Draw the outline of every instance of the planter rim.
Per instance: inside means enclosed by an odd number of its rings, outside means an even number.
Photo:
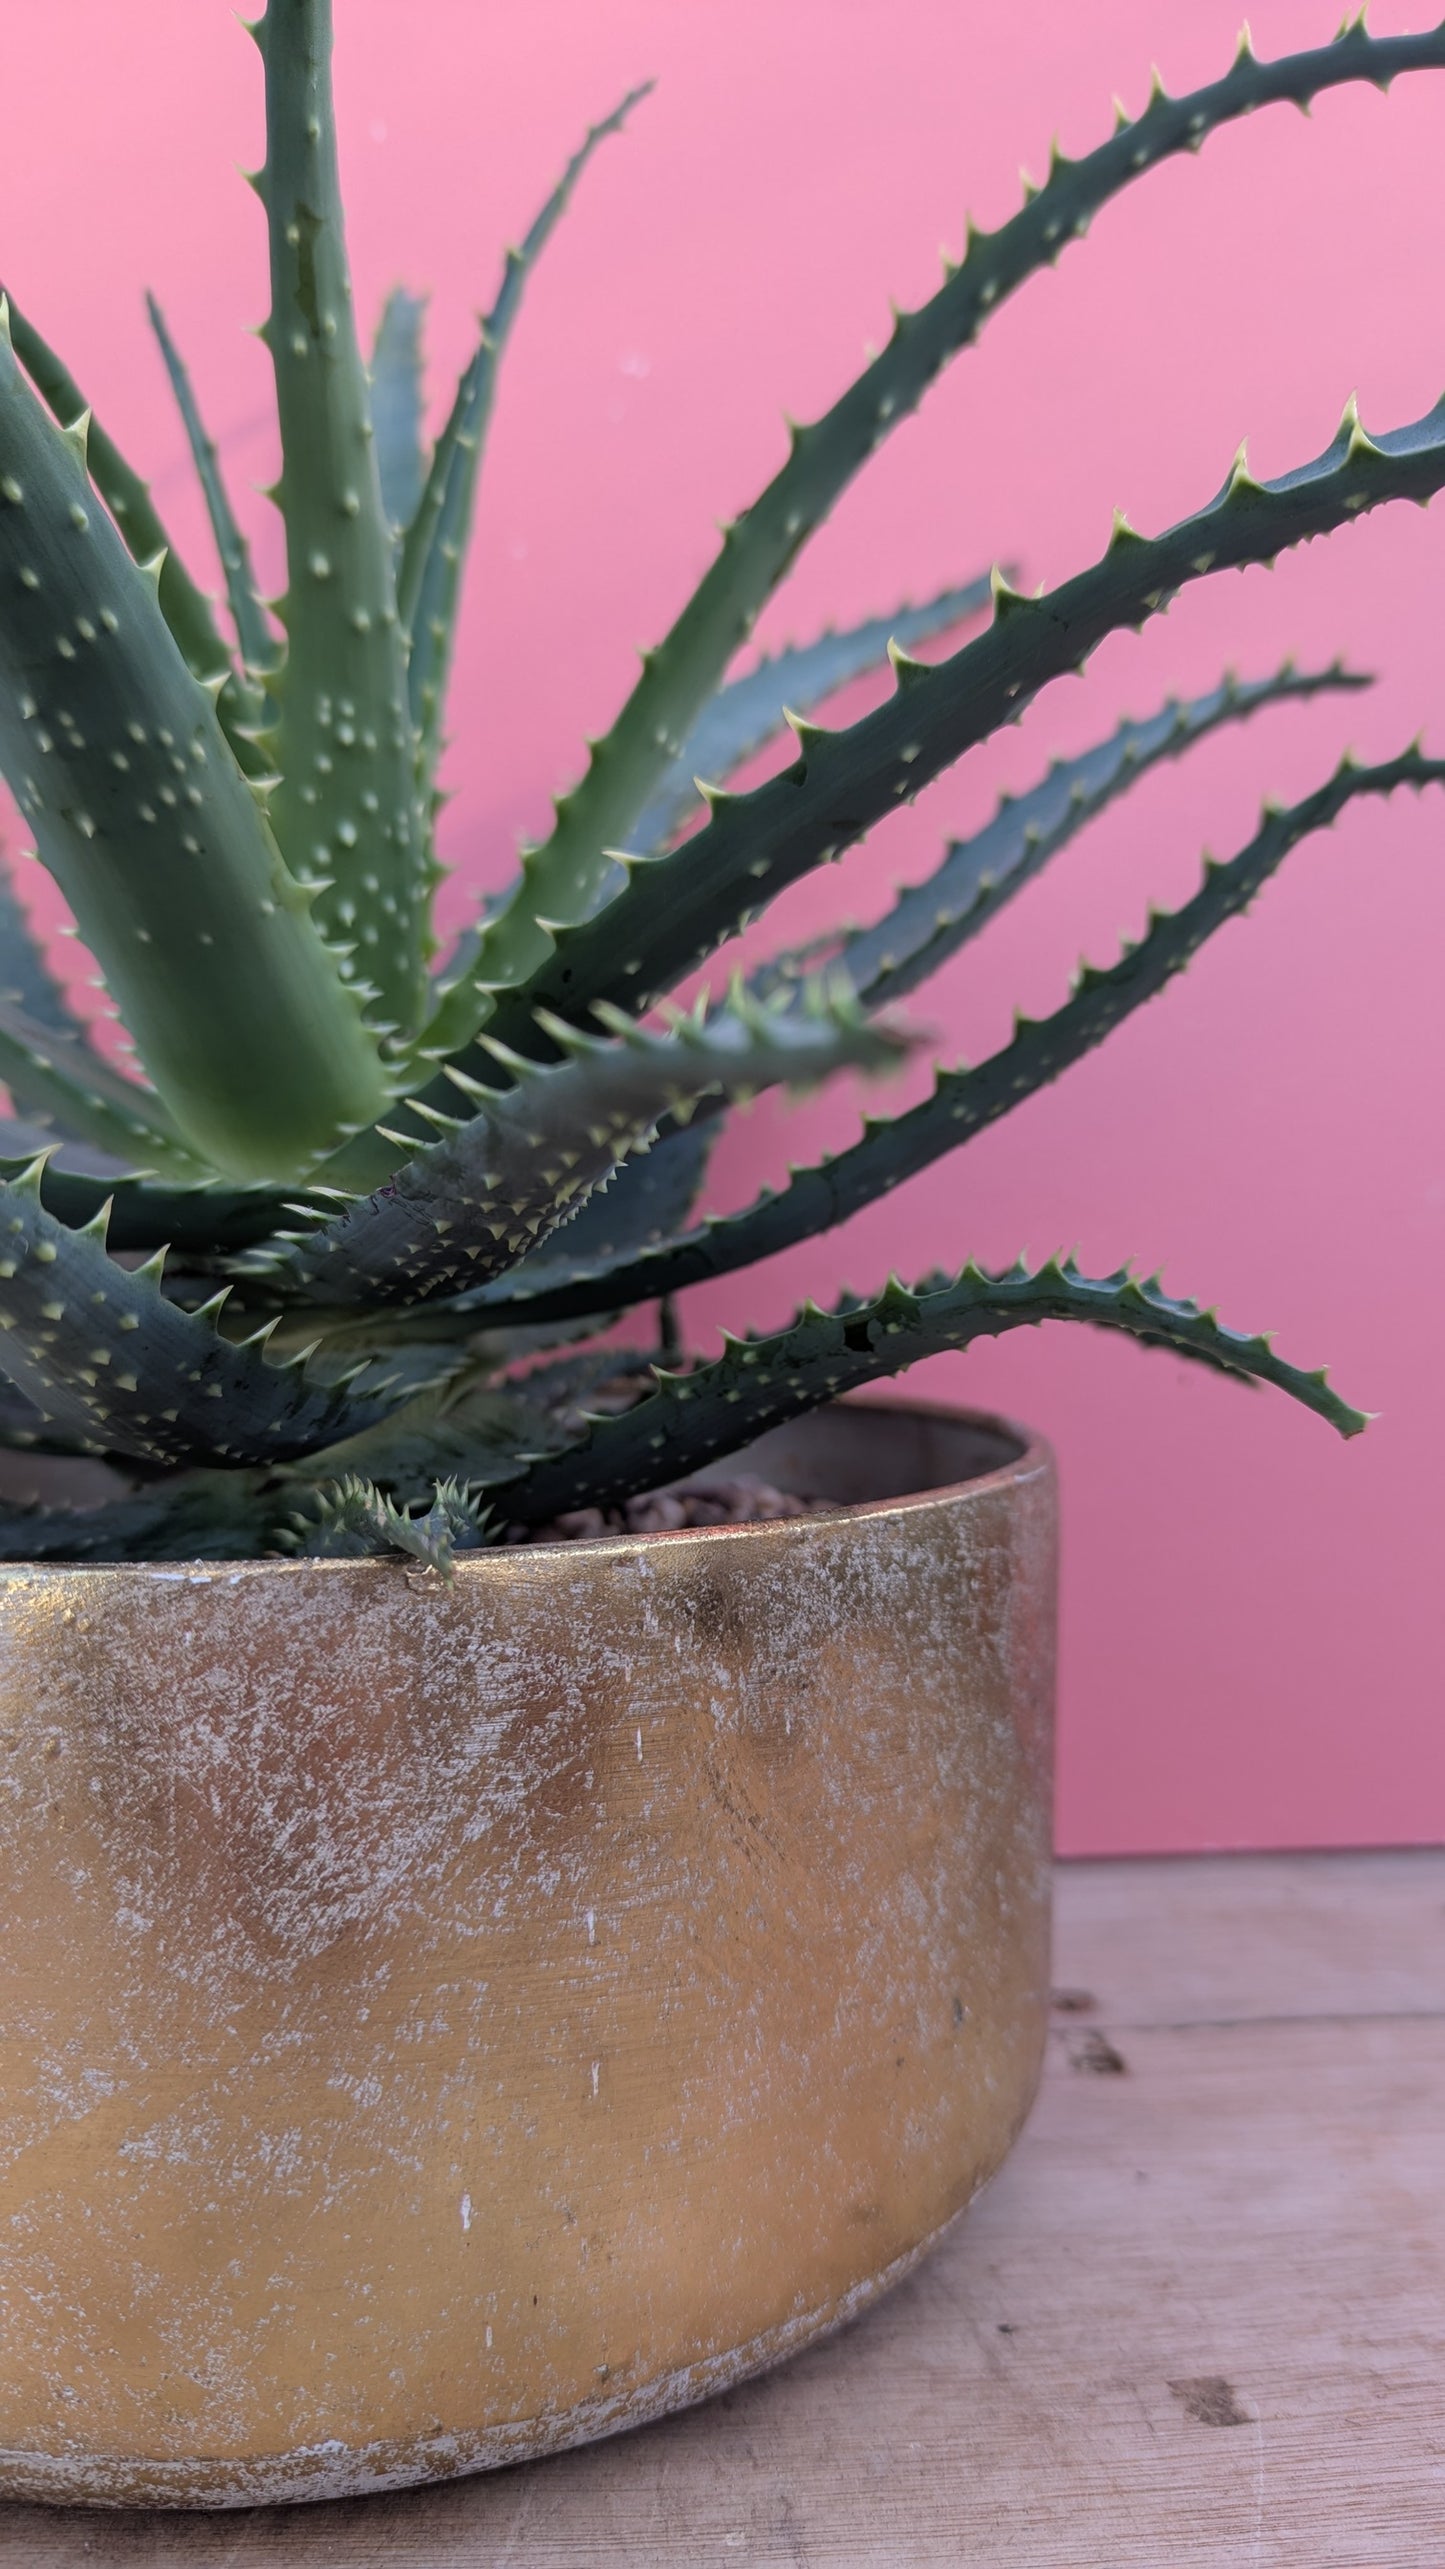
[[[1041,1433],[1005,1415],[943,1400],[846,1394],[822,1409],[924,1418],[983,1431],[1014,1445],[1018,1450],[979,1472],[885,1497],[841,1502],[826,1515],[759,1520],[538,1541],[518,1546],[488,1546],[456,1558],[457,1579],[493,1575],[498,1562],[516,1571],[530,1559],[573,1558],[622,1553],[632,1558],[644,1547],[690,1541],[796,1542],[805,1530],[878,1515],[897,1515],[1026,1478],[1055,1460],[1051,1444]],[[144,1573],[165,1584],[304,1574],[373,1576],[402,1569],[404,1575],[425,1579],[433,1574],[400,1555],[322,1558],[185,1556],[173,1560],[65,1561],[0,1561],[0,1580],[101,1580],[114,1575]],[[664,1487],[697,1485],[707,1471],[748,1454],[746,1445],[735,1457],[723,1456]],[[816,1410],[784,1424],[803,1427]]]

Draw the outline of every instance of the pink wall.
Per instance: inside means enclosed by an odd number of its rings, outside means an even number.
[[[852,1230],[694,1301],[693,1322],[779,1319],[803,1290],[1076,1241],[1090,1262],[1136,1256],[1335,1377],[1382,1420],[1350,1449],[1305,1415],[1089,1333],[1031,1334],[914,1377],[918,1389],[1011,1409],[1044,1425],[1060,1446],[1068,1497],[1061,1841],[1070,1850],[1408,1840],[1445,1835],[1440,1300],[1445,1227],[1445,876],[1438,805],[1359,809],[1312,846],[1176,988],[1058,1088]],[[1217,74],[1233,49],[1236,0],[1013,0],[997,10],[946,0],[533,0],[509,10],[471,0],[342,0],[339,85],[362,310],[396,277],[434,285],[438,398],[498,263],[586,123],[645,73],[661,88],[604,157],[539,279],[506,373],[455,693],[447,851],[468,886],[494,880],[630,681],[632,645],[655,638],[710,555],[712,520],[743,505],[781,457],[781,410],[808,416],[839,390],[888,308],[932,290],[938,246],[1012,208],[1018,163],[1101,138],[1113,88],[1137,109],[1156,55],[1171,89]],[[1098,551],[1115,501],[1152,529],[1212,493],[1241,434],[1266,472],[1316,452],[1353,385],[1369,422],[1414,418],[1442,388],[1445,82],[1330,97],[1309,122],[1280,108],[1152,177],[996,320],[812,547],[766,633],[782,639],[1011,554],[1052,582]],[[0,262],[155,482],[180,536],[205,556],[180,444],[138,307],[143,282],[160,291],[241,482],[269,467],[265,358],[241,328],[264,312],[262,218],[231,166],[260,156],[259,67],[223,0],[54,0],[7,12]],[[1010,1007],[1054,1005],[1080,949],[1105,959],[1150,900],[1184,893],[1204,842],[1225,853],[1248,835],[1260,793],[1304,791],[1345,739],[1384,752],[1440,718],[1441,523],[1397,508],[1298,559],[1191,593],[1145,639],[1122,638],[967,772],[944,780],[825,890],[860,910],[1044,762],[1175,689],[1341,647],[1383,676],[1371,699],[1282,712],[1147,783],[927,997],[923,1011],[950,1053],[976,1057],[1005,1034]],[[759,1110],[723,1159],[720,1196],[852,1125],[846,1098],[787,1117]],[[1261,51],[1325,38],[1340,0],[1275,0],[1255,18]],[[1391,0],[1375,31],[1416,23]],[[267,508],[247,508],[274,562]]]

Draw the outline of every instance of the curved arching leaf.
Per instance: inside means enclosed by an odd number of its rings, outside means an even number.
[[[1027,599],[997,582],[994,621],[984,633],[938,664],[898,660],[894,695],[860,721],[836,731],[798,724],[799,757],[792,767],[748,793],[714,796],[711,821],[681,846],[656,858],[629,858],[626,889],[595,917],[558,932],[526,992],[497,992],[489,1030],[525,1049],[531,1012],[538,1007],[575,1022],[601,998],[634,1012],[647,1006],[788,885],[856,843],[877,822],[1014,716],[1052,679],[1080,669],[1107,634],[1144,623],[1186,584],[1218,571],[1258,563],[1398,497],[1427,502],[1445,481],[1444,401],[1400,430],[1367,437],[1351,404],[1334,439],[1313,462],[1262,484],[1250,475],[1241,453],[1215,500],[1155,538],[1140,537],[1120,516],[1104,556],[1048,593]]]
[[[541,982],[549,967],[552,926],[587,919],[614,853],[637,850],[634,822],[771,595],[805,543],[876,448],[914,409],[948,360],[976,339],[989,316],[1031,276],[1052,264],[1106,203],[1174,154],[1197,151],[1209,133],[1274,101],[1304,106],[1325,90],[1359,79],[1383,87],[1402,72],[1445,66],[1445,29],[1375,40],[1358,20],[1346,23],[1334,43],[1265,63],[1256,59],[1246,37],[1225,76],[1174,100],[1156,82],[1143,112],[1132,121],[1121,110],[1111,139],[1075,162],[1054,150],[1044,186],[1028,191],[1022,208],[993,234],[970,229],[965,254],[922,308],[897,313],[887,345],[822,418],[791,431],[790,456],[755,502],[725,529],[720,553],[660,646],[645,655],[642,674],[613,725],[592,748],[584,776],[557,804],[555,824],[544,843],[525,852],[519,882],[486,929],[470,989],[453,993],[439,1047],[454,1052],[491,1018],[495,992]]]
[[[1227,864],[1208,862],[1199,892],[1172,914],[1152,914],[1144,937],[1108,968],[1083,967],[1071,998],[1043,1020],[1019,1019],[1012,1041],[979,1065],[939,1071],[931,1094],[893,1119],[870,1119],[859,1142],[812,1166],[794,1169],[785,1188],[766,1191],[739,1213],[714,1217],[667,1243],[553,1277],[538,1269],[534,1288],[521,1273],[476,1298],[474,1309],[491,1326],[559,1321],[667,1295],[749,1265],[836,1227],[1002,1117],[1105,1039],[1124,1019],[1159,993],[1221,925],[1242,913],[1291,849],[1357,799],[1445,781],[1445,764],[1413,750],[1365,769],[1347,763],[1323,786],[1291,808],[1268,810],[1251,842]]]
[[[583,1506],[608,1504],[698,1471],[773,1427],[863,1384],[896,1374],[925,1357],[1048,1320],[1074,1321],[1118,1331],[1209,1363],[1226,1373],[1280,1387],[1347,1437],[1359,1433],[1369,1421],[1332,1392],[1324,1372],[1303,1372],[1277,1357],[1267,1336],[1236,1334],[1195,1303],[1166,1296],[1156,1278],[1142,1283],[1126,1268],[1099,1279],[1083,1275],[1071,1259],[1055,1259],[1032,1273],[1022,1264],[996,1277],[971,1262],[953,1279],[906,1288],[894,1280],[872,1300],[846,1299],[830,1312],[809,1304],[790,1326],[775,1334],[728,1339],[722,1357],[681,1374],[658,1373],[654,1394],[620,1414],[589,1422],[576,1443],[507,1483],[478,1485],[494,1522],[536,1525]]]
[[[1171,700],[1143,722],[1126,717],[1108,739],[1078,755],[1054,761],[1036,786],[1002,799],[992,820],[966,838],[950,842],[940,865],[922,883],[903,890],[878,922],[840,935],[797,959],[786,957],[749,975],[749,986],[763,996],[823,960],[845,975],[866,1007],[887,1006],[910,993],[984,928],[1074,837],[1155,765],[1179,757],[1224,725],[1247,720],[1265,707],[1326,692],[1362,689],[1372,682],[1335,664],[1319,673],[1299,672],[1288,661],[1274,676],[1249,682],[1227,676],[1216,688],[1190,701]]]

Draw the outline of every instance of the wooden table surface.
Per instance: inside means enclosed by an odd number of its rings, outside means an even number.
[[[39,2564],[307,2564],[307,2569],[555,2569],[608,2561],[639,2569],[716,2561],[808,2569],[887,2563],[919,2569],[1445,2569],[1445,1853],[1130,1861],[1061,1867],[1054,2041],[1041,2101],[1012,2161],[941,2251],[848,2333],[699,2411],[554,2461],[422,2492],[300,2509],[185,2517],[0,2508],[0,2561]]]

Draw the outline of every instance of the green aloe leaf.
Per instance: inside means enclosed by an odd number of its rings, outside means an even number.
[[[160,1098],[117,1073],[84,1039],[53,1033],[7,1002],[0,1000],[0,1079],[13,1097],[24,1096],[33,1110],[56,1120],[62,1130],[125,1163],[163,1172],[183,1182],[203,1183],[209,1175],[205,1163],[185,1147]]]
[[[220,561],[244,669],[255,674],[274,670],[279,664],[282,650],[272,631],[254,577],[249,552],[227,492],[216,447],[206,431],[191,380],[170,333],[157,298],[148,293],[147,311],[177,404],[200,484]],[[259,728],[265,720],[265,697],[259,690],[250,690],[244,709],[249,726]]]
[[[331,1306],[355,1302],[417,1301],[479,1283],[509,1267],[568,1217],[629,1153],[643,1149],[664,1116],[677,1117],[710,1091],[744,1096],[777,1084],[810,1085],[844,1067],[880,1070],[899,1060],[904,1039],[867,1023],[850,998],[818,988],[810,1010],[797,1014],[759,1009],[740,992],[715,1016],[683,1015],[664,1033],[649,1032],[607,1011],[608,1040],[557,1026],[550,1031],[568,1058],[545,1069],[510,1055],[500,1066],[514,1084],[490,1091],[460,1076],[458,1084],[473,1111],[467,1120],[437,1116],[441,1137],[397,1168],[383,1188],[269,1259],[261,1252],[242,1263],[251,1278],[269,1273],[287,1296]]]
[[[284,867],[255,786],[242,774],[216,716],[217,683],[203,683],[188,666],[158,605],[159,564],[136,565],[90,483],[85,427],[62,433],[29,388],[5,334],[0,307],[0,765],[172,1121],[193,1154],[234,1176],[287,1178],[381,1108],[389,1090],[372,1041],[317,932],[305,894]]]
[[[456,1550],[475,1550],[484,1538],[482,1523],[473,1502],[455,1482],[436,1481],[423,1514],[401,1508],[362,1476],[349,1475],[312,1495],[279,1532],[277,1548],[305,1558],[351,1558],[393,1554],[412,1558],[448,1579],[454,1574]]]
[[[89,472],[133,559],[140,565],[159,565],[156,584],[159,609],[188,668],[204,683],[217,687],[217,712],[238,759],[247,773],[264,773],[269,761],[249,740],[255,703],[234,665],[208,598],[193,580],[159,516],[148,488],[99,421],[72,374],[13,298],[6,299],[14,353],[61,428],[72,432],[83,421]]]
[[[651,89],[648,82],[630,91],[610,115],[591,128],[519,246],[507,249],[501,289],[481,327],[478,347],[460,380],[451,412],[438,441],[421,497],[403,539],[398,576],[399,608],[409,648],[408,675],[409,700],[429,780],[439,752],[446,685],[454,640],[459,589],[470,534],[481,461],[495,397],[501,357],[520,308],[529,274],[566,208],[582,172],[602,141],[621,129],[631,111]]]
[[[255,32],[265,64],[268,151],[260,183],[270,242],[272,304],[264,334],[274,368],[283,460],[277,495],[285,524],[288,571],[285,666],[270,686],[277,713],[270,741],[279,775],[271,814],[292,869],[314,891],[316,922],[345,951],[344,968],[368,999],[376,1025],[415,1031],[426,1003],[430,897],[437,876],[407,694],[406,649],[398,614],[391,530],[383,507],[373,438],[370,389],[356,334],[339,183],[331,78],[332,0],[271,0]]]
[[[1113,137],[1077,162],[1053,152],[1046,181],[996,233],[970,231],[964,259],[920,310],[898,313],[887,346],[821,419],[792,431],[790,457],[759,498],[725,532],[721,552],[661,645],[645,656],[642,674],[612,728],[593,746],[585,776],[558,802],[555,826],[544,844],[526,852],[516,890],[487,926],[468,1004],[455,993],[444,1031],[444,1048],[454,1051],[489,1018],[494,991],[541,983],[548,976],[552,926],[588,918],[616,850],[635,850],[634,822],[798,551],[880,443],[915,407],[947,361],[975,340],[989,315],[1030,277],[1051,264],[1108,201],[1172,155],[1197,150],[1211,132],[1274,101],[1303,106],[1327,89],[1360,79],[1384,87],[1401,72],[1445,66],[1445,30],[1376,40],[1350,21],[1331,45],[1260,63],[1245,40],[1225,77],[1174,100],[1156,83],[1142,115],[1131,121],[1121,110]]]
[[[967,838],[950,842],[941,865],[919,885],[904,890],[878,923],[822,941],[821,953],[812,949],[751,974],[749,986],[766,996],[800,970],[813,970],[822,959],[845,974],[866,1006],[886,1006],[912,991],[984,928],[1080,831],[1154,766],[1182,755],[1213,732],[1281,702],[1367,687],[1372,681],[1336,665],[1317,673],[1299,672],[1288,662],[1270,678],[1242,682],[1229,675],[1215,689],[1187,703],[1172,700],[1146,721],[1124,720],[1107,740],[1075,757],[1053,761],[1043,780],[1017,796],[1004,796],[992,821]]]
[[[537,1292],[580,1275],[590,1275],[671,1238],[685,1227],[701,1191],[711,1153],[721,1131],[726,1100],[702,1099],[687,1124],[665,1124],[647,1152],[623,1161],[607,1184],[594,1192],[571,1221],[512,1271],[510,1282],[523,1292]]]
[[[1159,993],[1221,925],[1242,913],[1291,849],[1357,799],[1445,781],[1445,765],[1413,750],[1369,768],[1347,763],[1324,785],[1292,807],[1267,811],[1253,840],[1227,864],[1208,862],[1200,890],[1173,914],[1152,914],[1145,935],[1108,968],[1083,967],[1072,997],[1043,1020],[1019,1019],[1013,1040],[978,1066],[939,1071],[932,1094],[894,1119],[870,1119],[861,1141],[813,1166],[795,1170],[783,1190],[766,1192],[737,1214],[715,1218],[657,1248],[600,1262],[591,1273],[551,1277],[538,1269],[534,1292],[521,1274],[478,1298],[474,1309],[491,1327],[566,1319],[680,1291],[687,1286],[747,1266],[836,1226],[998,1120],[1105,1039],[1124,1019]]]
[[[61,1159],[67,1172],[97,1181],[131,1174],[127,1166],[105,1151],[61,1133],[52,1118],[43,1113],[23,1117],[12,1113],[0,1115],[0,1162],[9,1161],[18,1166],[28,1166],[37,1156],[48,1153]]]
[[[991,581],[986,575],[943,591],[916,607],[908,605],[842,630],[829,630],[807,644],[789,646],[761,660],[752,670],[722,686],[694,722],[677,755],[634,822],[629,839],[644,852],[656,852],[700,807],[696,778],[724,783],[741,764],[785,731],[788,711],[809,713],[845,686],[875,670],[886,670],[889,642],[908,651],[991,607]]]
[[[1389,499],[1429,500],[1445,480],[1445,400],[1420,420],[1375,439],[1364,434],[1351,403],[1331,444],[1312,463],[1262,484],[1251,478],[1241,454],[1214,501],[1157,537],[1142,538],[1120,516],[1104,557],[1048,593],[1026,599],[997,581],[994,621],[985,633],[936,665],[898,659],[895,694],[856,724],[833,732],[800,722],[795,765],[747,794],[714,796],[709,824],[669,854],[627,860],[628,886],[601,914],[553,937],[549,956],[524,993],[497,993],[491,1032],[525,1042],[527,1012],[538,1007],[572,1020],[601,998],[635,1011],[646,1006],[787,885],[840,853],[970,749],[1019,714],[1049,680],[1079,669],[1108,633],[1147,622],[1182,586],[1209,573],[1273,560],[1279,551],[1350,520]]]
[[[293,1501],[287,1491],[268,1496],[265,1474],[238,1470],[203,1470],[173,1475],[111,1502],[85,1507],[34,1507],[0,1514],[0,1558],[12,1562],[92,1562],[258,1558],[275,1548],[275,1535]]]
[[[109,1206],[108,1246],[114,1253],[149,1252],[168,1246],[180,1266],[203,1265],[271,1238],[289,1215],[320,1219],[329,1208],[321,1199],[260,1187],[232,1187],[210,1177],[184,1185],[139,1175],[133,1164],[116,1166],[108,1154],[94,1153],[98,1167],[83,1166],[80,1155],[65,1145],[55,1148],[52,1135],[12,1124],[0,1128],[0,1181],[17,1181],[37,1158],[44,1157],[41,1191],[44,1208],[67,1228],[82,1229]]]
[[[7,868],[0,864],[0,1006],[11,1007],[45,1038],[56,1037],[71,1045],[90,1049],[86,1029],[72,1010],[52,972]],[[13,1058],[9,1070],[0,1072],[17,1116],[38,1114],[48,1119],[51,1109],[25,1089],[23,1065]]]
[[[520,1378],[497,1381],[486,1363],[465,1362],[454,1380],[423,1390],[371,1429],[286,1467],[290,1479],[328,1485],[352,1476],[384,1489],[394,1503],[409,1508],[426,1504],[440,1477],[461,1484],[511,1478],[530,1459],[562,1450],[579,1433],[583,1414],[605,1386],[651,1371],[647,1356],[626,1349],[594,1348],[545,1363]]]
[[[494,1521],[537,1525],[582,1506],[607,1504],[697,1471],[769,1429],[853,1388],[898,1373],[922,1358],[1048,1320],[1083,1321],[1203,1360],[1232,1375],[1275,1385],[1349,1437],[1369,1422],[1332,1392],[1323,1371],[1305,1372],[1278,1359],[1267,1336],[1236,1334],[1195,1303],[1167,1296],[1156,1280],[1138,1281],[1126,1267],[1100,1279],[1084,1276],[1071,1259],[1054,1259],[1033,1273],[1022,1264],[996,1277],[971,1262],[952,1280],[906,1288],[895,1280],[870,1301],[847,1298],[830,1312],[809,1305],[789,1327],[771,1336],[728,1337],[722,1357],[681,1374],[659,1374],[653,1395],[621,1414],[590,1422],[574,1445],[503,1485],[480,1485]]]
[[[199,1312],[183,1311],[161,1291],[162,1258],[130,1270],[108,1255],[104,1214],[83,1231],[69,1231],[43,1208],[40,1165],[0,1185],[0,1370],[52,1425],[92,1450],[162,1465],[198,1462],[249,1463],[283,1459],[371,1423],[399,1398],[400,1370],[383,1360],[333,1380],[321,1380],[301,1356],[279,1364],[267,1360],[268,1327],[240,1344],[223,1336],[218,1323],[225,1292]]]
[[[906,650],[954,627],[991,604],[991,582],[987,577],[943,591],[917,608],[909,606],[842,631],[829,630],[809,643],[784,649],[722,688],[706,708],[635,824],[635,842],[649,853],[664,845],[700,803],[696,778],[721,779],[786,728],[788,712],[809,712],[854,679],[885,665],[890,640]],[[481,917],[462,935],[434,985],[438,1002],[473,978],[487,921],[507,896],[494,893]],[[625,869],[618,866],[599,884],[595,906],[600,908],[625,881]]]
[[[388,295],[382,309],[369,368],[370,402],[382,505],[398,540],[415,512],[425,483],[426,463],[423,445],[422,328],[427,301],[398,286]]]

